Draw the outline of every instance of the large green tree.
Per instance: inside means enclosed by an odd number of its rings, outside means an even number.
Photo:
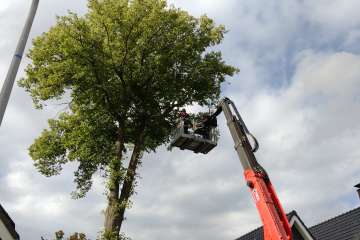
[[[49,120],[49,128],[43,131],[29,148],[30,154],[40,172],[46,176],[59,174],[64,164],[74,161],[79,163],[75,176],[76,188],[75,196],[82,198],[91,187],[92,176],[101,169],[108,181],[107,188],[108,206],[105,213],[105,234],[118,238],[125,211],[133,192],[137,168],[144,152],[154,150],[160,145],[168,141],[170,133],[175,125],[178,108],[186,105],[197,104],[203,105],[218,100],[220,93],[220,86],[227,75],[233,75],[237,69],[224,63],[220,52],[212,51],[209,47],[219,44],[223,38],[226,29],[221,25],[217,26],[211,19],[205,16],[197,18],[180,9],[167,5],[166,0],[88,0],[88,12],[84,17],[71,13],[58,19],[57,23],[47,32],[36,38],[28,56],[33,61],[26,69],[26,76],[18,83],[31,94],[36,107],[41,108],[46,101],[68,101],[68,108],[58,118]],[[126,156],[129,156],[128,167],[125,166]]]

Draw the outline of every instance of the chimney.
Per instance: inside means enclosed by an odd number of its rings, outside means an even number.
[[[357,192],[359,196],[360,199],[360,183],[358,184],[353,187],[357,188]]]

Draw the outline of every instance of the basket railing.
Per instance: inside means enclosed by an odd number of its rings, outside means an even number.
[[[185,133],[184,128],[184,120],[181,119],[179,122],[178,126],[172,131],[171,136],[172,139],[175,139],[176,137]],[[206,139],[215,142],[217,142],[219,137],[219,131],[217,127],[211,127],[209,133],[209,139]],[[194,127],[189,127],[189,134],[203,137],[199,134],[195,134],[194,131]],[[196,124],[192,124],[193,126]]]

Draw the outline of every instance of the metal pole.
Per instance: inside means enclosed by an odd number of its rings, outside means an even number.
[[[19,41],[14,55],[10,66],[8,71],[0,93],[0,127],[2,122],[2,121],[9,99],[11,92],[18,70],[24,51],[25,47],[29,34],[38,6],[40,0],[33,0],[32,3],[29,14],[24,27]]]

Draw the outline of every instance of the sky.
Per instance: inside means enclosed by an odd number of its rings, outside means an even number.
[[[225,0],[221,1],[201,0],[171,0],[167,2],[198,16],[205,14],[214,19],[217,24],[224,24],[228,30],[224,40],[216,49],[222,51],[224,60],[240,69],[240,73],[228,79],[222,87],[222,95],[230,97],[236,104],[249,129],[257,138],[261,146],[256,155],[258,160],[267,170],[286,211],[296,210],[306,225],[310,226],[359,206],[360,202],[353,186],[360,182],[360,32],[360,0]],[[221,136],[217,147],[206,155],[179,150],[167,151],[165,146],[159,147],[156,153],[144,155],[132,208],[127,210],[124,231],[131,238],[137,240],[153,239],[164,240],[234,239],[261,225],[257,211],[245,184],[241,166],[233,147],[233,142],[222,116],[219,120]],[[22,239],[38,239],[42,236],[50,238],[55,231],[62,229],[67,233],[84,231],[91,239],[95,239],[103,224],[106,201],[104,179],[96,175],[92,189],[84,199],[72,200],[70,194],[74,189],[73,174],[77,164],[67,165],[60,176],[48,178],[38,174],[26,149],[47,125],[47,119],[57,117],[62,108],[52,105],[41,110],[34,110],[31,99],[23,89],[15,85],[0,131],[0,203],[10,214]],[[31,2],[27,0],[0,0],[0,86],[4,80]],[[67,14],[68,9],[83,15],[86,11],[86,0],[41,0],[30,36],[31,39],[48,30],[56,21],[56,16]],[[31,60],[24,58],[20,67],[17,79],[24,77],[24,68]],[[26,51],[33,45],[29,39]]]

